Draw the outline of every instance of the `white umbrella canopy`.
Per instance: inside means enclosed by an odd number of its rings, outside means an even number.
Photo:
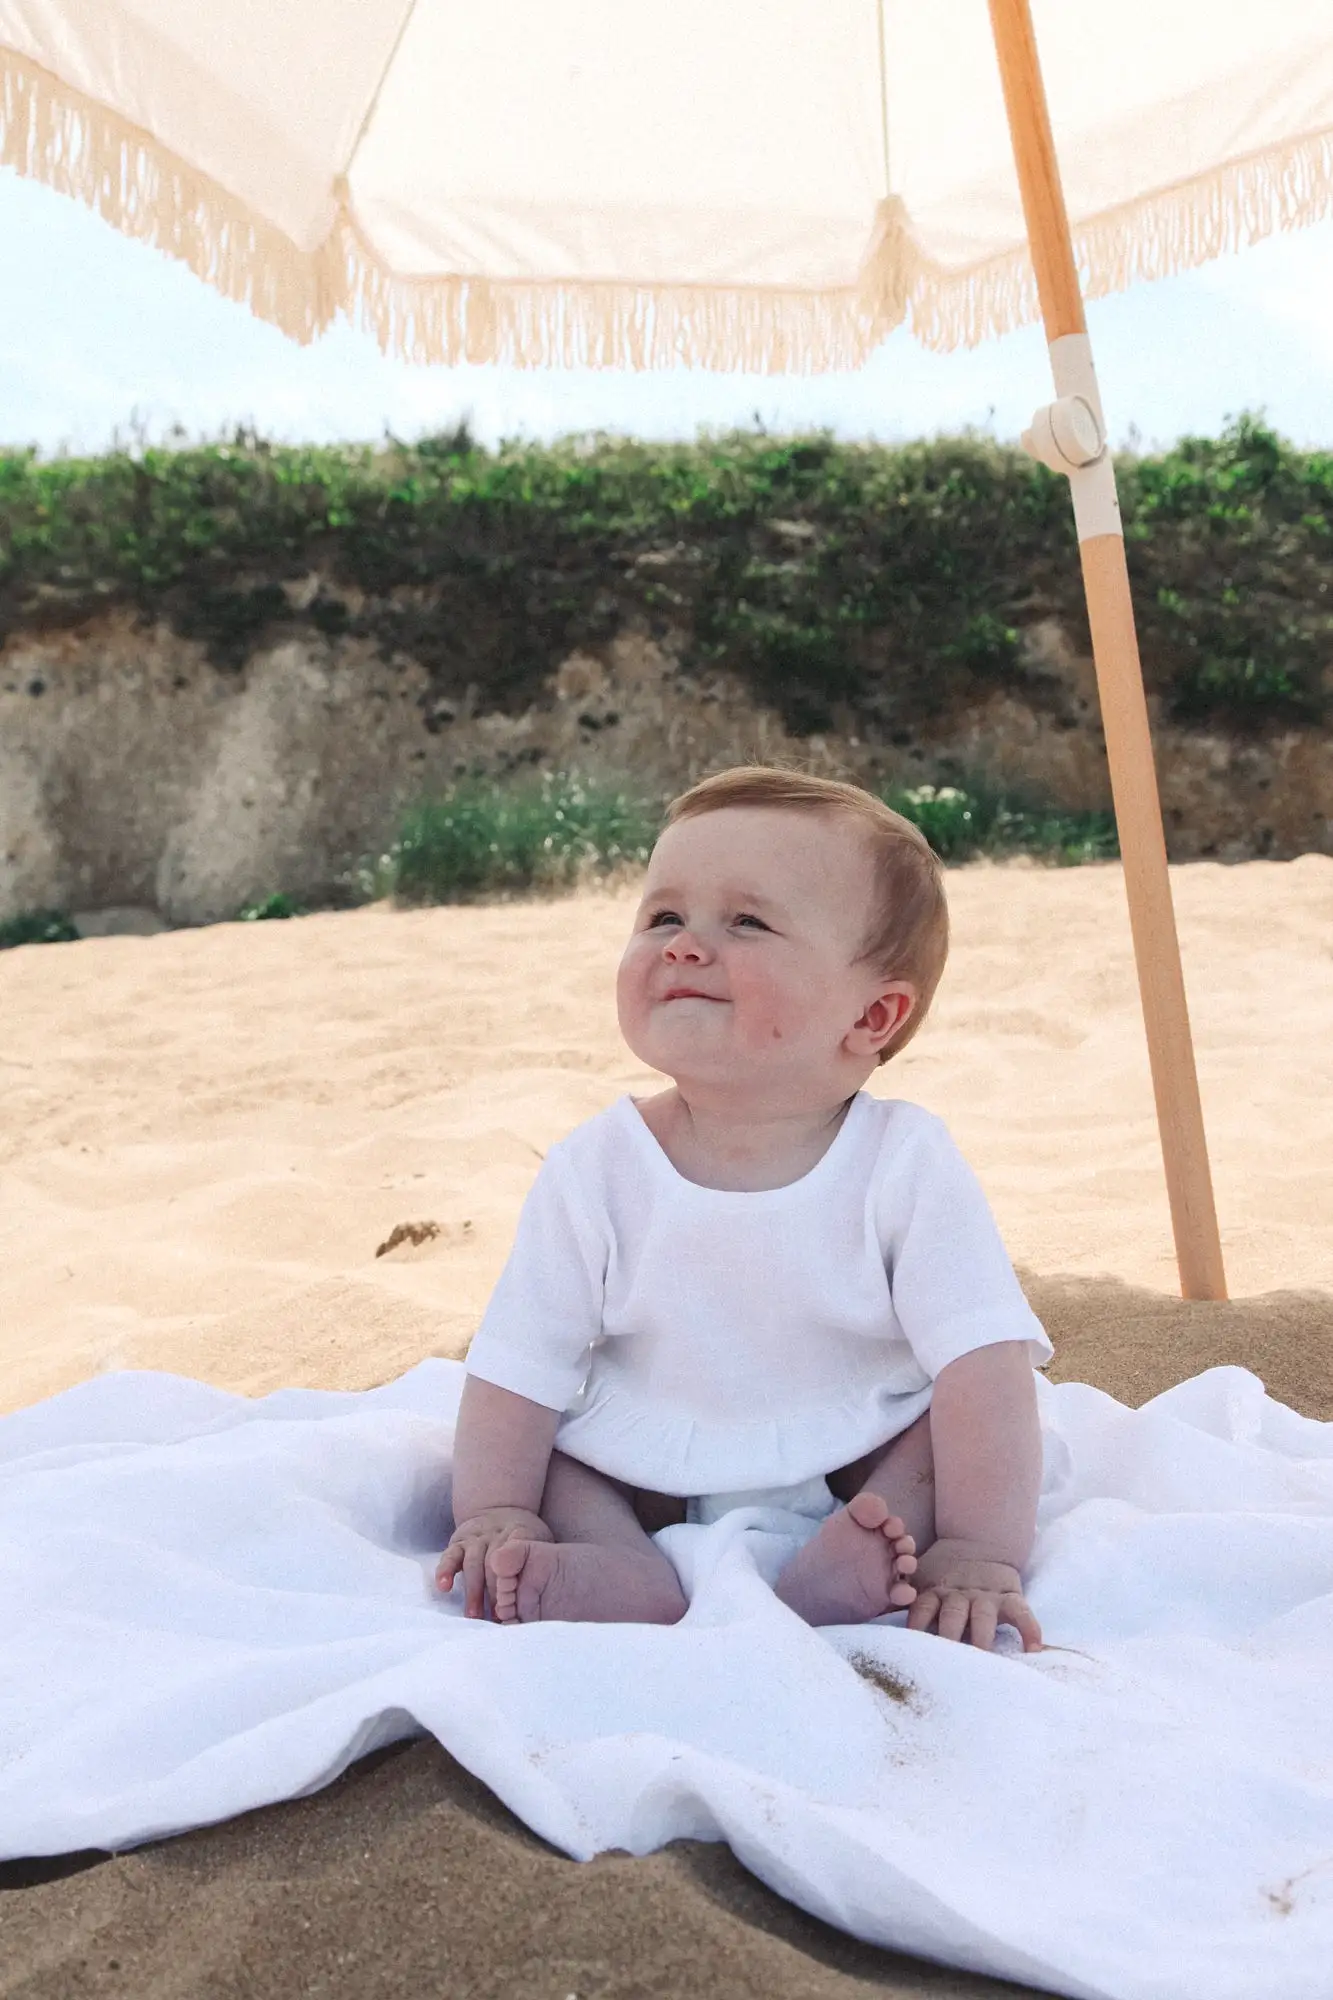
[[[0,160],[88,202],[124,232],[154,243],[297,339],[310,340],[342,314],[373,329],[385,349],[416,361],[809,371],[858,365],[898,323],[944,349],[1044,316],[1057,393],[1024,442],[1071,483],[1182,1292],[1222,1300],[1224,1275],[1115,487],[1081,301],[1333,213],[1333,4],[1317,0],[485,0],[140,0],[0,0]]]
[[[1037,302],[985,0],[486,0],[226,0],[0,0],[0,159],[94,205],[111,223],[184,259],[199,275],[304,341],[344,314],[368,324],[388,350],[419,361],[813,370],[857,365],[903,317],[932,346],[971,343],[1035,315]],[[1333,211],[1333,7],[1316,0],[1035,0],[1034,14],[1066,197],[1086,291],[1097,295]]]

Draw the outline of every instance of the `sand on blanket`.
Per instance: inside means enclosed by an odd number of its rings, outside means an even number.
[[[616,1036],[611,976],[635,898],[631,889],[536,902],[405,912],[384,909],[21,950],[0,957],[0,1408],[18,1407],[105,1368],[163,1367],[255,1394],[283,1384],[359,1388],[392,1377],[428,1353],[460,1355],[505,1255],[518,1206],[547,1145],[623,1091],[656,1088]],[[1088,1380],[1133,1404],[1217,1362],[1251,1367],[1281,1401],[1328,1421],[1333,1409],[1333,859],[1309,855],[1291,863],[1192,864],[1172,870],[1232,1303],[1179,1301],[1120,870],[978,865],[950,873],[955,949],[934,1016],[916,1042],[870,1086],[941,1112],[981,1176],[1026,1286],[1056,1343],[1055,1378]],[[358,1996],[445,1992],[507,2000],[645,1996],[977,1995],[1018,1990],[872,1951],[793,1910],[748,1876],[722,1847],[685,1842],[653,1856],[572,1863],[532,1836],[434,1744],[414,1743],[367,1760],[324,1793],[90,1867],[73,1858],[0,1870],[0,1995]]]

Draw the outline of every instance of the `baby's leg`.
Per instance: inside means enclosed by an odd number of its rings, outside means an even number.
[[[920,1554],[936,1540],[934,1467],[928,1412],[887,1445],[829,1476],[828,1484],[837,1498],[848,1501],[858,1494],[874,1493],[883,1499],[893,1514],[902,1519]]]
[[[776,1584],[776,1594],[812,1625],[859,1623],[911,1604],[917,1592],[909,1580],[916,1567],[915,1550],[934,1541],[933,1464],[927,1415],[886,1447],[828,1476],[834,1496],[849,1503],[821,1524],[819,1531],[786,1565]]]
[[[688,1605],[672,1563],[649,1540],[626,1493],[593,1469],[555,1450],[551,1457],[540,1513],[555,1538],[554,1543],[511,1541],[496,1549],[490,1558],[495,1613],[498,1622],[532,1622],[540,1620],[676,1623]]]

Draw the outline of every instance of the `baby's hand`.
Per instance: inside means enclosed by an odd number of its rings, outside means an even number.
[[[451,1591],[461,1569],[465,1588],[465,1617],[485,1616],[489,1558],[493,1550],[514,1539],[551,1542],[555,1537],[537,1514],[518,1508],[492,1508],[457,1524],[452,1539],[437,1565],[436,1584],[443,1593]]]
[[[936,1627],[941,1637],[959,1641],[967,1637],[974,1646],[991,1649],[998,1624],[1009,1624],[1018,1631],[1027,1652],[1042,1650],[1041,1628],[1023,1596],[1020,1572],[1007,1564],[991,1561],[967,1542],[939,1540],[920,1557],[912,1580],[919,1592],[906,1621],[909,1629],[928,1631]]]

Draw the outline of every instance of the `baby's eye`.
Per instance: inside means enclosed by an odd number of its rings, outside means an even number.
[[[664,924],[679,924],[681,920],[677,912],[669,910],[661,910],[653,913],[648,919],[645,928],[650,929],[660,927]],[[732,921],[736,925],[754,925],[765,931],[770,928],[754,914],[741,912],[737,914]]]

